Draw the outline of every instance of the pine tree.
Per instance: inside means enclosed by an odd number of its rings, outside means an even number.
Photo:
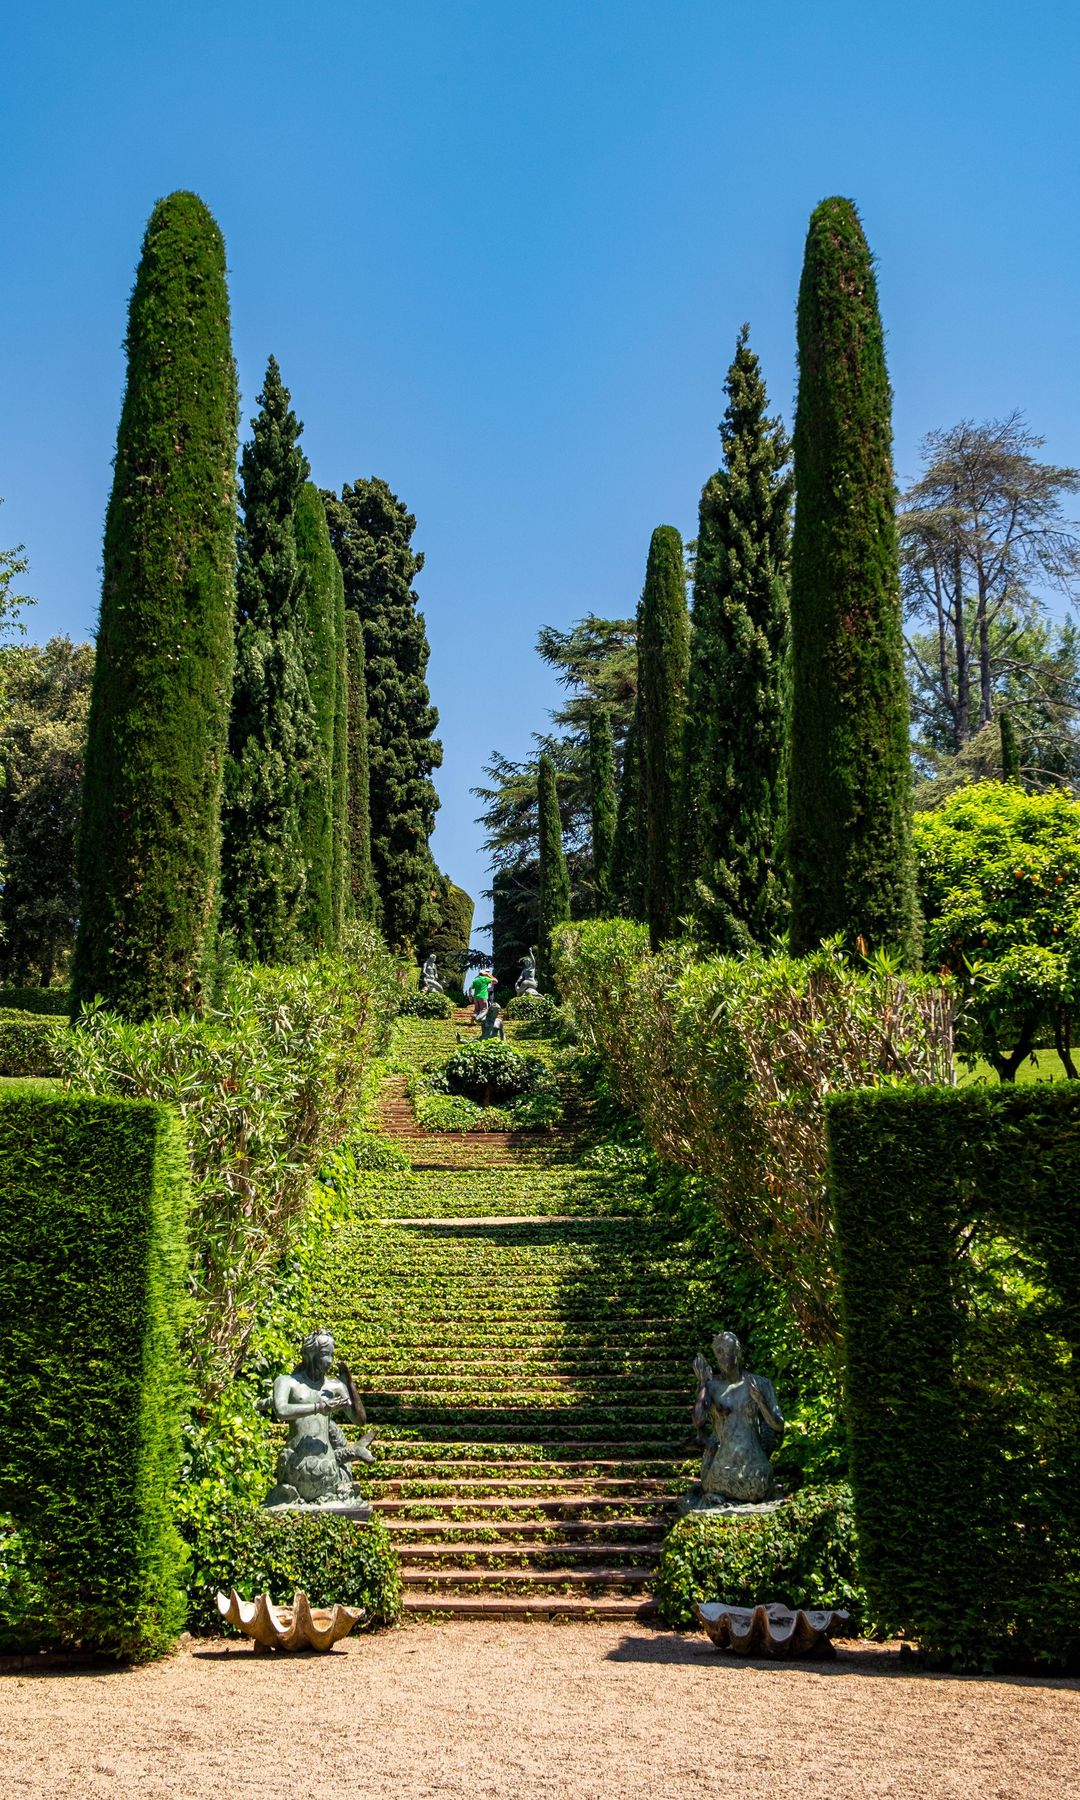
[[[336,842],[338,815],[337,777],[344,779],[344,770],[338,768],[338,718],[345,678],[344,607],[341,572],[330,540],[323,501],[318,489],[307,481],[298,496],[295,513],[296,552],[301,577],[297,613],[311,705],[311,742],[299,776],[298,815],[306,878],[306,894],[301,916],[301,933],[305,946],[319,951],[336,945],[341,930],[341,899],[338,885],[343,874],[343,847]]]
[[[602,708],[594,708],[589,717],[589,735],[593,872],[596,912],[601,918],[614,914],[613,868],[617,814],[613,742],[610,715]]]
[[[765,385],[744,324],[724,386],[729,401],[720,427],[725,464],[706,484],[701,497],[695,576],[682,806],[684,906],[696,916],[702,936],[726,954],[769,942],[786,927],[786,882],[779,869],[784,808],[787,664],[789,615],[787,586],[791,495],[788,442],[780,421],[768,418]]]
[[[304,579],[297,546],[297,516],[309,467],[298,441],[302,428],[294,413],[276,360],[270,356],[251,437],[241,458],[242,523],[237,571],[236,668],[222,809],[222,918],[241,960],[283,964],[301,957],[310,942],[312,894],[308,884],[309,847],[305,840],[303,809],[312,762],[321,767],[307,671],[304,616]]]
[[[372,921],[376,913],[376,898],[372,879],[366,684],[363,630],[358,614],[347,607],[344,618],[347,664],[347,824],[346,847],[349,905],[352,916],[359,920]]]
[[[552,965],[552,935],[556,928],[570,918],[570,881],[563,847],[562,826],[553,764],[547,754],[539,758],[538,783],[539,813],[539,930],[537,968],[538,983],[543,991],[550,992],[553,986]]]
[[[416,521],[383,481],[371,478],[345,487],[340,499],[325,495],[331,538],[343,569],[346,605],[358,613],[363,624],[367,680],[372,865],[382,929],[389,945],[399,950],[420,945],[432,918],[437,875],[428,844],[438,802],[431,776],[442,760],[442,747],[433,736],[438,720],[425,679],[429,650],[424,622],[411,583],[424,561],[410,546]]]
[[[220,854],[219,811],[232,679],[235,582],[235,472],[238,402],[231,346],[224,243],[215,221],[196,195],[178,192],[157,204],[148,225],[130,307],[126,344],[128,369],[105,529],[102,602],[88,730],[79,851],[80,927],[72,971],[75,1001],[100,996],[129,1019],[199,1005],[215,949]]]
[[[635,920],[643,920],[645,916],[645,839],[640,742],[640,705],[637,702],[625,740],[622,771],[618,789],[616,828],[613,855],[613,885],[615,905],[619,915]]]
[[[904,674],[889,389],[873,265],[855,207],[848,199],[830,198],[811,216],[798,302],[799,387],[794,436],[796,502],[791,574],[792,696],[788,840],[794,949],[801,954],[837,932],[852,946],[891,947],[910,959],[918,954],[918,919],[912,846],[908,697]]]
[[[645,910],[654,949],[674,933],[677,923],[680,873],[679,806],[681,791],[690,636],[683,549],[679,533],[671,526],[659,526],[653,532],[638,617],[639,705],[642,808],[645,834]]]

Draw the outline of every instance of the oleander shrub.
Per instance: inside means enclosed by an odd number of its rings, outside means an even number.
[[[870,1618],[867,1597],[859,1581],[854,1513],[849,1486],[841,1484],[805,1488],[772,1513],[752,1515],[692,1515],[676,1523],[665,1540],[658,1569],[657,1596],[664,1622],[677,1629],[698,1624],[694,1603],[720,1602],[741,1607],[773,1602],[793,1607],[836,1607],[851,1612],[851,1636],[866,1628]]]
[[[393,969],[382,941],[371,927],[354,927],[349,955],[315,958],[292,968],[235,968],[228,976],[215,1006],[203,1018],[163,1016],[132,1025],[96,1007],[86,1009],[65,1040],[64,1070],[71,1089],[172,1101],[182,1113],[193,1184],[191,1288],[195,1304],[186,1346],[203,1395],[217,1392],[240,1358],[292,1225],[303,1212],[315,1174],[331,1151],[351,1134],[362,1110],[369,1062],[383,1045],[397,1005]]]
[[[11,1011],[68,1017],[70,1010],[70,1000],[66,989],[34,987],[9,987],[0,989],[0,1011]]]
[[[6,1516],[0,1593],[19,1615],[0,1622],[6,1642],[81,1644],[118,1657],[142,1659],[167,1649],[184,1622],[183,1548],[173,1522],[172,1493],[179,1472],[185,1381],[178,1348],[184,1293],[189,1190],[183,1134],[171,1108],[142,1101],[13,1090],[0,1097],[0,1509]]]
[[[0,1076],[11,1078],[32,1077],[55,1077],[60,1073],[61,1059],[58,1040],[67,1029],[66,1020],[49,1015],[0,1010]]]
[[[862,1576],[877,1616],[920,1641],[932,1656],[967,1667],[1048,1665],[1080,1668],[1080,1416],[1075,1371],[1080,1332],[1080,1090],[1062,1086],[873,1091],[834,1096],[827,1107],[846,1346],[846,1399]]]
[[[450,1019],[455,1009],[455,1003],[447,993],[425,992],[419,990],[407,996],[401,1010],[403,1015],[425,1019]]]
[[[331,1515],[272,1516],[256,1507],[220,1511],[199,1536],[193,1555],[190,1626],[195,1632],[218,1633],[224,1629],[215,1602],[216,1591],[235,1588],[245,1600],[266,1592],[276,1604],[290,1604],[296,1588],[304,1590],[315,1607],[341,1602],[366,1609],[361,1630],[392,1624],[400,1615],[402,1594],[400,1562],[385,1521],[376,1513],[367,1523]]]
[[[678,944],[652,956],[644,927],[622,920],[564,926],[556,947],[556,976],[585,1045],[609,1064],[621,1102],[639,1117],[650,1143],[667,1161],[710,1180],[720,1221],[761,1269],[778,1280],[809,1341],[839,1351],[834,1233],[828,1201],[824,1098],[833,1091],[865,1085],[951,1082],[953,1002],[947,982],[900,972],[884,955],[856,964],[833,942],[802,958],[754,953],[738,958],[698,957],[692,945]]]

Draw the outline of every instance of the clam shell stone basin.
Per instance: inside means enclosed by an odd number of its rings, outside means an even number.
[[[847,1623],[850,1616],[846,1611],[792,1609],[779,1603],[761,1604],[752,1608],[742,1608],[716,1603],[697,1603],[696,1612],[716,1648],[733,1650],[736,1654],[781,1657],[828,1657],[836,1654],[828,1635]]]
[[[253,1640],[256,1646],[268,1649],[326,1651],[350,1633],[364,1616],[364,1609],[338,1604],[329,1609],[311,1607],[306,1593],[300,1590],[294,1592],[292,1606],[274,1606],[265,1593],[250,1602],[243,1600],[233,1589],[228,1596],[219,1590],[215,1598],[220,1616]]]

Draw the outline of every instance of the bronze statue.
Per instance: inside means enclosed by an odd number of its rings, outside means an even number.
[[[775,1496],[770,1457],[782,1439],[785,1424],[772,1383],[766,1377],[742,1371],[740,1342],[733,1332],[722,1332],[713,1339],[715,1372],[703,1355],[696,1356],[693,1369],[699,1386],[692,1416],[703,1451],[700,1480],[688,1499],[689,1509],[734,1504],[760,1504]]]
[[[300,1366],[275,1378],[272,1393],[272,1417],[289,1424],[289,1433],[277,1462],[276,1483],[262,1504],[267,1507],[293,1510],[315,1508],[361,1517],[370,1516],[371,1506],[363,1500],[349,1473],[350,1463],[375,1461],[370,1446],[375,1432],[367,1431],[355,1444],[347,1441],[334,1414],[364,1427],[367,1416],[347,1366],[340,1364],[340,1380],[329,1377],[335,1356],[335,1343],[330,1331],[316,1330],[303,1339]]]

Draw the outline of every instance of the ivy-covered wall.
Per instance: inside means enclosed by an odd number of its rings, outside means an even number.
[[[151,1102],[45,1094],[14,1087],[0,1101],[0,1511],[14,1517],[33,1586],[48,1597],[44,1615],[28,1641],[76,1643],[118,1656],[144,1658],[167,1648],[183,1624],[185,1605],[180,1579],[185,1554],[172,1519],[172,1492],[179,1468],[184,1394],[177,1347],[186,1265],[187,1167],[180,1126],[169,1108]],[[19,1641],[19,1620],[0,1619],[5,1644]]]
[[[832,1187],[838,1241],[852,1474],[863,1579],[876,1615],[919,1639],[932,1654],[968,1666],[1038,1663],[1080,1667],[1080,1093],[1068,1086],[864,1091],[834,1096],[826,1105]]]

